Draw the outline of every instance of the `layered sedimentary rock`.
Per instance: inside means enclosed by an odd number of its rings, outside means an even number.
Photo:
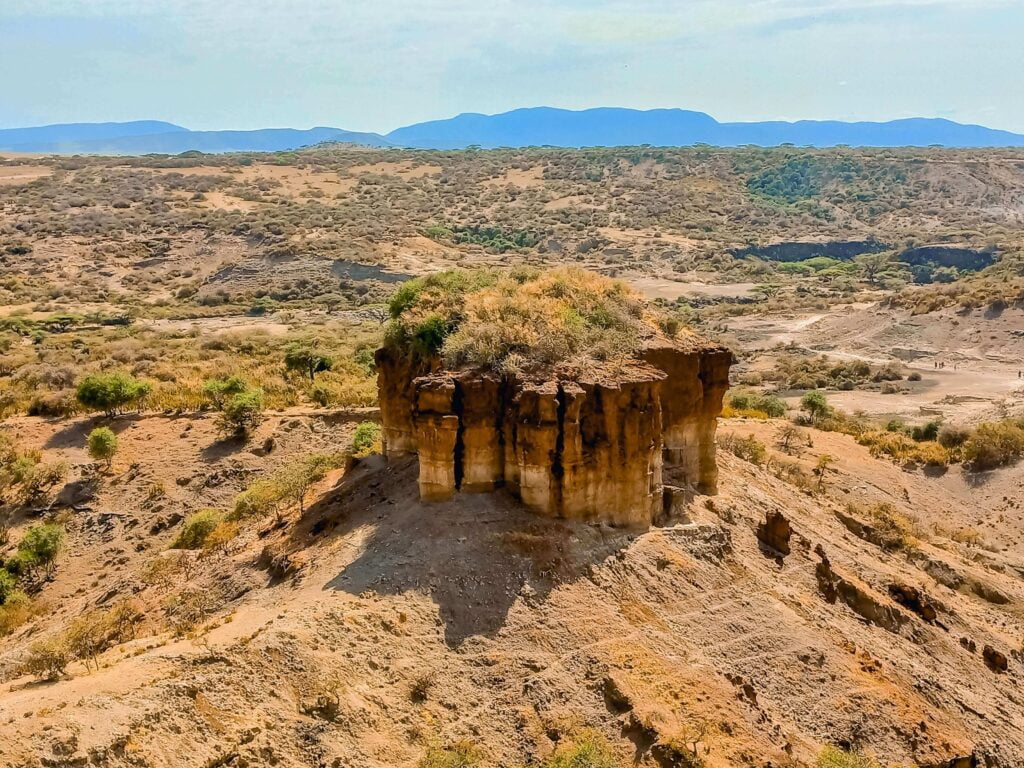
[[[717,491],[717,465],[715,457],[715,434],[725,392],[728,388],[732,354],[730,350],[720,347],[709,347],[693,350],[681,350],[677,344],[663,340],[655,340],[647,344],[642,356],[650,364],[666,374],[662,397],[664,461],[667,480],[682,485],[690,485],[702,493],[712,494]]]
[[[503,376],[484,370],[443,371],[437,360],[422,359],[391,349],[378,350],[377,361],[386,456],[418,453],[420,496],[427,500],[445,500],[460,492],[487,492],[503,486],[518,496],[529,509],[546,516],[627,525],[648,525],[663,514],[663,477],[705,493],[716,492],[714,434],[731,363],[730,351],[713,347],[688,348],[666,340],[649,344],[641,358],[611,370],[601,368],[576,376]]]
[[[418,451],[413,420],[416,396],[415,380],[440,368],[440,361],[436,358],[424,358],[406,350],[385,346],[378,349],[375,354],[375,362],[378,372],[378,399],[381,416],[384,448],[388,458],[396,458],[406,454],[414,454]]]

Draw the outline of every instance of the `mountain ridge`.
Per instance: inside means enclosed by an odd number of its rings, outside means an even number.
[[[544,106],[522,108],[492,115],[468,112],[449,118],[411,124],[384,134],[350,131],[332,127],[197,131],[161,121],[136,121],[128,123],[78,123],[0,130],[0,150],[60,154],[177,154],[188,151],[219,153],[242,151],[285,151],[323,143],[345,143],[364,146],[443,150],[537,146],[555,146],[569,148],[605,146],[687,146],[702,144],[727,147],[747,145],[774,146],[789,144],[822,148],[843,145],[871,147],[924,146],[938,145],[953,148],[1024,147],[1024,134],[936,118],[907,118],[883,122],[827,120],[720,122],[706,113],[675,108],[643,110],[614,107],[568,110]]]

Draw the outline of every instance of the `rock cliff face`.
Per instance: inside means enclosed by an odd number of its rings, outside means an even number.
[[[394,349],[380,349],[376,355],[386,455],[391,458],[418,453],[420,495],[424,500],[444,501],[458,492],[488,492],[503,486],[519,497],[525,506],[541,515],[627,526],[648,526],[664,512],[664,480],[714,494],[717,484],[714,437],[731,362],[731,352],[718,347],[686,348],[668,341],[649,343],[641,358],[613,371],[597,370],[570,378],[503,376],[480,370],[444,371],[436,359],[419,359]]]

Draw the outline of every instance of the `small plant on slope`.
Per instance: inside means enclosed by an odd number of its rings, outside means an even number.
[[[89,456],[95,460],[104,462],[105,468],[109,471],[118,448],[118,437],[109,427],[98,427],[90,432],[87,439],[87,449]]]

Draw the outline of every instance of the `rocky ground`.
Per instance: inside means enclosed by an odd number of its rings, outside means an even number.
[[[54,608],[0,643],[8,680],[0,687],[0,762],[6,765],[213,766],[414,766],[430,745],[466,740],[480,748],[486,765],[516,766],[540,759],[581,725],[601,729],[625,762],[671,766],[680,744],[693,739],[710,767],[812,765],[823,744],[863,747],[889,764],[1015,766],[1024,763],[1024,697],[1020,692],[1023,584],[1019,508],[1010,503],[978,539],[959,544],[953,531],[992,514],[955,476],[931,477],[873,459],[846,436],[814,432],[812,446],[786,457],[777,444],[781,422],[726,421],[722,433],[756,434],[777,458],[811,469],[821,452],[841,456],[820,487],[800,490],[769,465],[758,467],[721,450],[722,493],[691,499],[686,517],[650,531],[630,531],[545,520],[526,514],[504,494],[461,497],[429,506],[417,500],[414,465],[369,458],[313,493],[306,511],[252,525],[225,556],[204,558],[163,586],[147,583],[141,574],[175,536],[174,514],[226,501],[241,485],[241,473],[264,470],[298,452],[345,441],[353,419],[317,413],[275,416],[250,445],[215,454],[210,419],[124,419],[127,461],[69,518],[70,547],[43,592]],[[40,683],[13,671],[27,645],[78,613],[109,601],[112,594],[135,594],[148,614],[135,639],[105,652],[95,672],[74,663],[64,679]],[[176,639],[161,621],[163,599],[191,588],[218,594],[218,606],[194,632]],[[26,418],[15,425],[23,439],[76,462],[82,421],[66,426]],[[914,541],[900,550],[881,547],[866,510],[883,500],[915,523]],[[992,473],[992,485],[1020,487],[1020,469]],[[168,499],[147,503],[145,489],[162,480]],[[264,439],[274,435],[275,449],[262,456]]]

